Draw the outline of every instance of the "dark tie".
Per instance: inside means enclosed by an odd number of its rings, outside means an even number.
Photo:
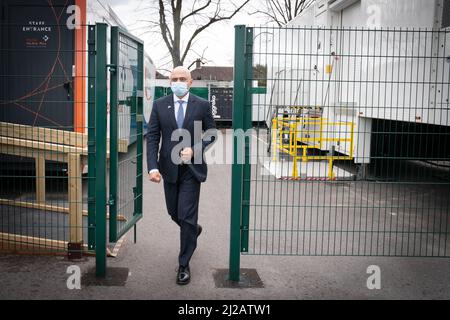
[[[184,120],[184,116],[183,103],[184,102],[183,100],[179,100],[178,103],[179,103],[179,107],[177,116],[177,120],[178,128],[182,128]]]

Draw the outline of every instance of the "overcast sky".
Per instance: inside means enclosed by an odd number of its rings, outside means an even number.
[[[132,33],[145,41],[146,50],[158,68],[172,69],[171,60],[166,47],[161,37],[150,33],[146,33],[147,30],[145,22],[137,22],[140,20],[150,20],[149,15],[150,11],[144,9],[152,2],[157,4],[157,0],[101,0],[109,4]],[[244,12],[236,15],[232,20],[224,22],[219,22],[204,31],[199,37],[194,49],[200,56],[207,47],[204,57],[209,61],[207,65],[222,66],[229,66],[233,65],[234,45],[234,25],[243,24],[251,25],[258,24],[258,20]],[[187,67],[197,56],[194,52],[186,59],[185,63]],[[235,0],[236,3],[242,0]]]

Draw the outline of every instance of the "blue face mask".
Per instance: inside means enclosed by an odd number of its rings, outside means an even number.
[[[174,94],[178,97],[183,97],[187,94],[189,90],[187,86],[187,83],[183,82],[173,82],[171,85],[171,89]]]

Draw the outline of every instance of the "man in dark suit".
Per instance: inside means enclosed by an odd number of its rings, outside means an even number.
[[[192,84],[192,78],[188,69],[184,67],[176,67],[171,74],[170,81],[173,94],[159,99],[154,102],[149,124],[147,138],[147,157],[149,178],[152,182],[159,183],[163,178],[166,204],[168,212],[172,219],[180,228],[180,242],[179,265],[176,283],[180,285],[188,284],[190,280],[190,273],[189,262],[197,246],[197,239],[203,229],[198,223],[198,213],[200,190],[201,183],[205,182],[207,177],[207,166],[204,160],[204,152],[216,139],[216,129],[209,102],[188,92]],[[202,131],[207,131],[203,137]],[[159,149],[161,139],[161,149]]]

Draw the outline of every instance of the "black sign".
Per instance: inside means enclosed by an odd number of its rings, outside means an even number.
[[[212,108],[213,117],[214,117],[216,121],[231,121],[232,119],[233,90],[233,88],[223,88],[211,87],[210,92],[210,100]]]
[[[74,64],[74,30],[68,28],[67,23],[69,15],[66,8],[75,1],[52,1],[50,6],[48,1],[42,0],[8,0],[2,1],[1,10],[2,27],[0,40],[2,49],[0,63],[1,82],[0,89],[0,121],[36,126],[43,126],[69,130],[73,130],[74,118],[73,73],[72,69]]]

